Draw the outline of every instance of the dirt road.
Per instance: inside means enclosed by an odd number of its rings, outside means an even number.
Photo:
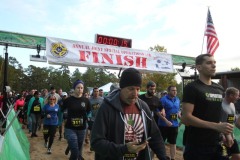
[[[25,128],[25,132],[29,140],[30,144],[30,152],[31,160],[66,160],[70,157],[64,154],[67,144],[67,143],[65,139],[62,139],[60,142],[58,139],[59,135],[57,131],[56,135],[52,148],[52,154],[47,154],[47,150],[44,146],[44,142],[43,135],[41,131],[38,131],[38,137],[31,138],[29,133],[28,133],[26,129]],[[89,144],[84,143],[83,154],[83,158],[84,156],[85,160],[94,160],[94,152],[90,152],[89,148]],[[182,151],[180,150],[178,150],[176,156],[176,160],[182,160]],[[169,154],[169,152],[168,147],[167,145],[167,150]],[[154,158],[154,160],[157,160],[157,158]]]

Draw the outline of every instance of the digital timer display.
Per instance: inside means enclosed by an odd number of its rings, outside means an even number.
[[[122,47],[126,47],[131,48],[132,46],[132,40],[130,39],[116,37],[108,36],[104,35],[96,34],[95,43],[102,44],[117,46]]]

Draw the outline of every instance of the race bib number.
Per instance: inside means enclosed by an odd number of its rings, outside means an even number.
[[[40,107],[41,106],[37,105],[33,107],[34,112],[40,112]]]
[[[235,119],[234,114],[228,114],[227,121],[228,123],[233,124]]]
[[[171,114],[170,117],[171,120],[177,120],[177,114]]]
[[[43,134],[48,134],[48,129],[44,128],[46,129],[43,129]]]
[[[137,156],[137,154],[135,153],[127,153],[125,154],[124,155],[124,160],[136,160]]]
[[[83,125],[83,118],[72,118],[71,120],[73,128],[74,127],[84,126]]]

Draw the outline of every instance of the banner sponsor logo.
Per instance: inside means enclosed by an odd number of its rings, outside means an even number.
[[[52,43],[51,52],[53,56],[58,57],[63,57],[67,55],[68,51],[65,45],[61,43]]]

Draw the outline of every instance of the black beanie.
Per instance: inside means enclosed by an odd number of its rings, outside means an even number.
[[[126,69],[123,71],[121,76],[119,86],[120,84],[120,88],[122,88],[130,86],[136,86],[141,87],[142,80],[141,73],[137,70],[134,68],[129,68],[127,69]]]

